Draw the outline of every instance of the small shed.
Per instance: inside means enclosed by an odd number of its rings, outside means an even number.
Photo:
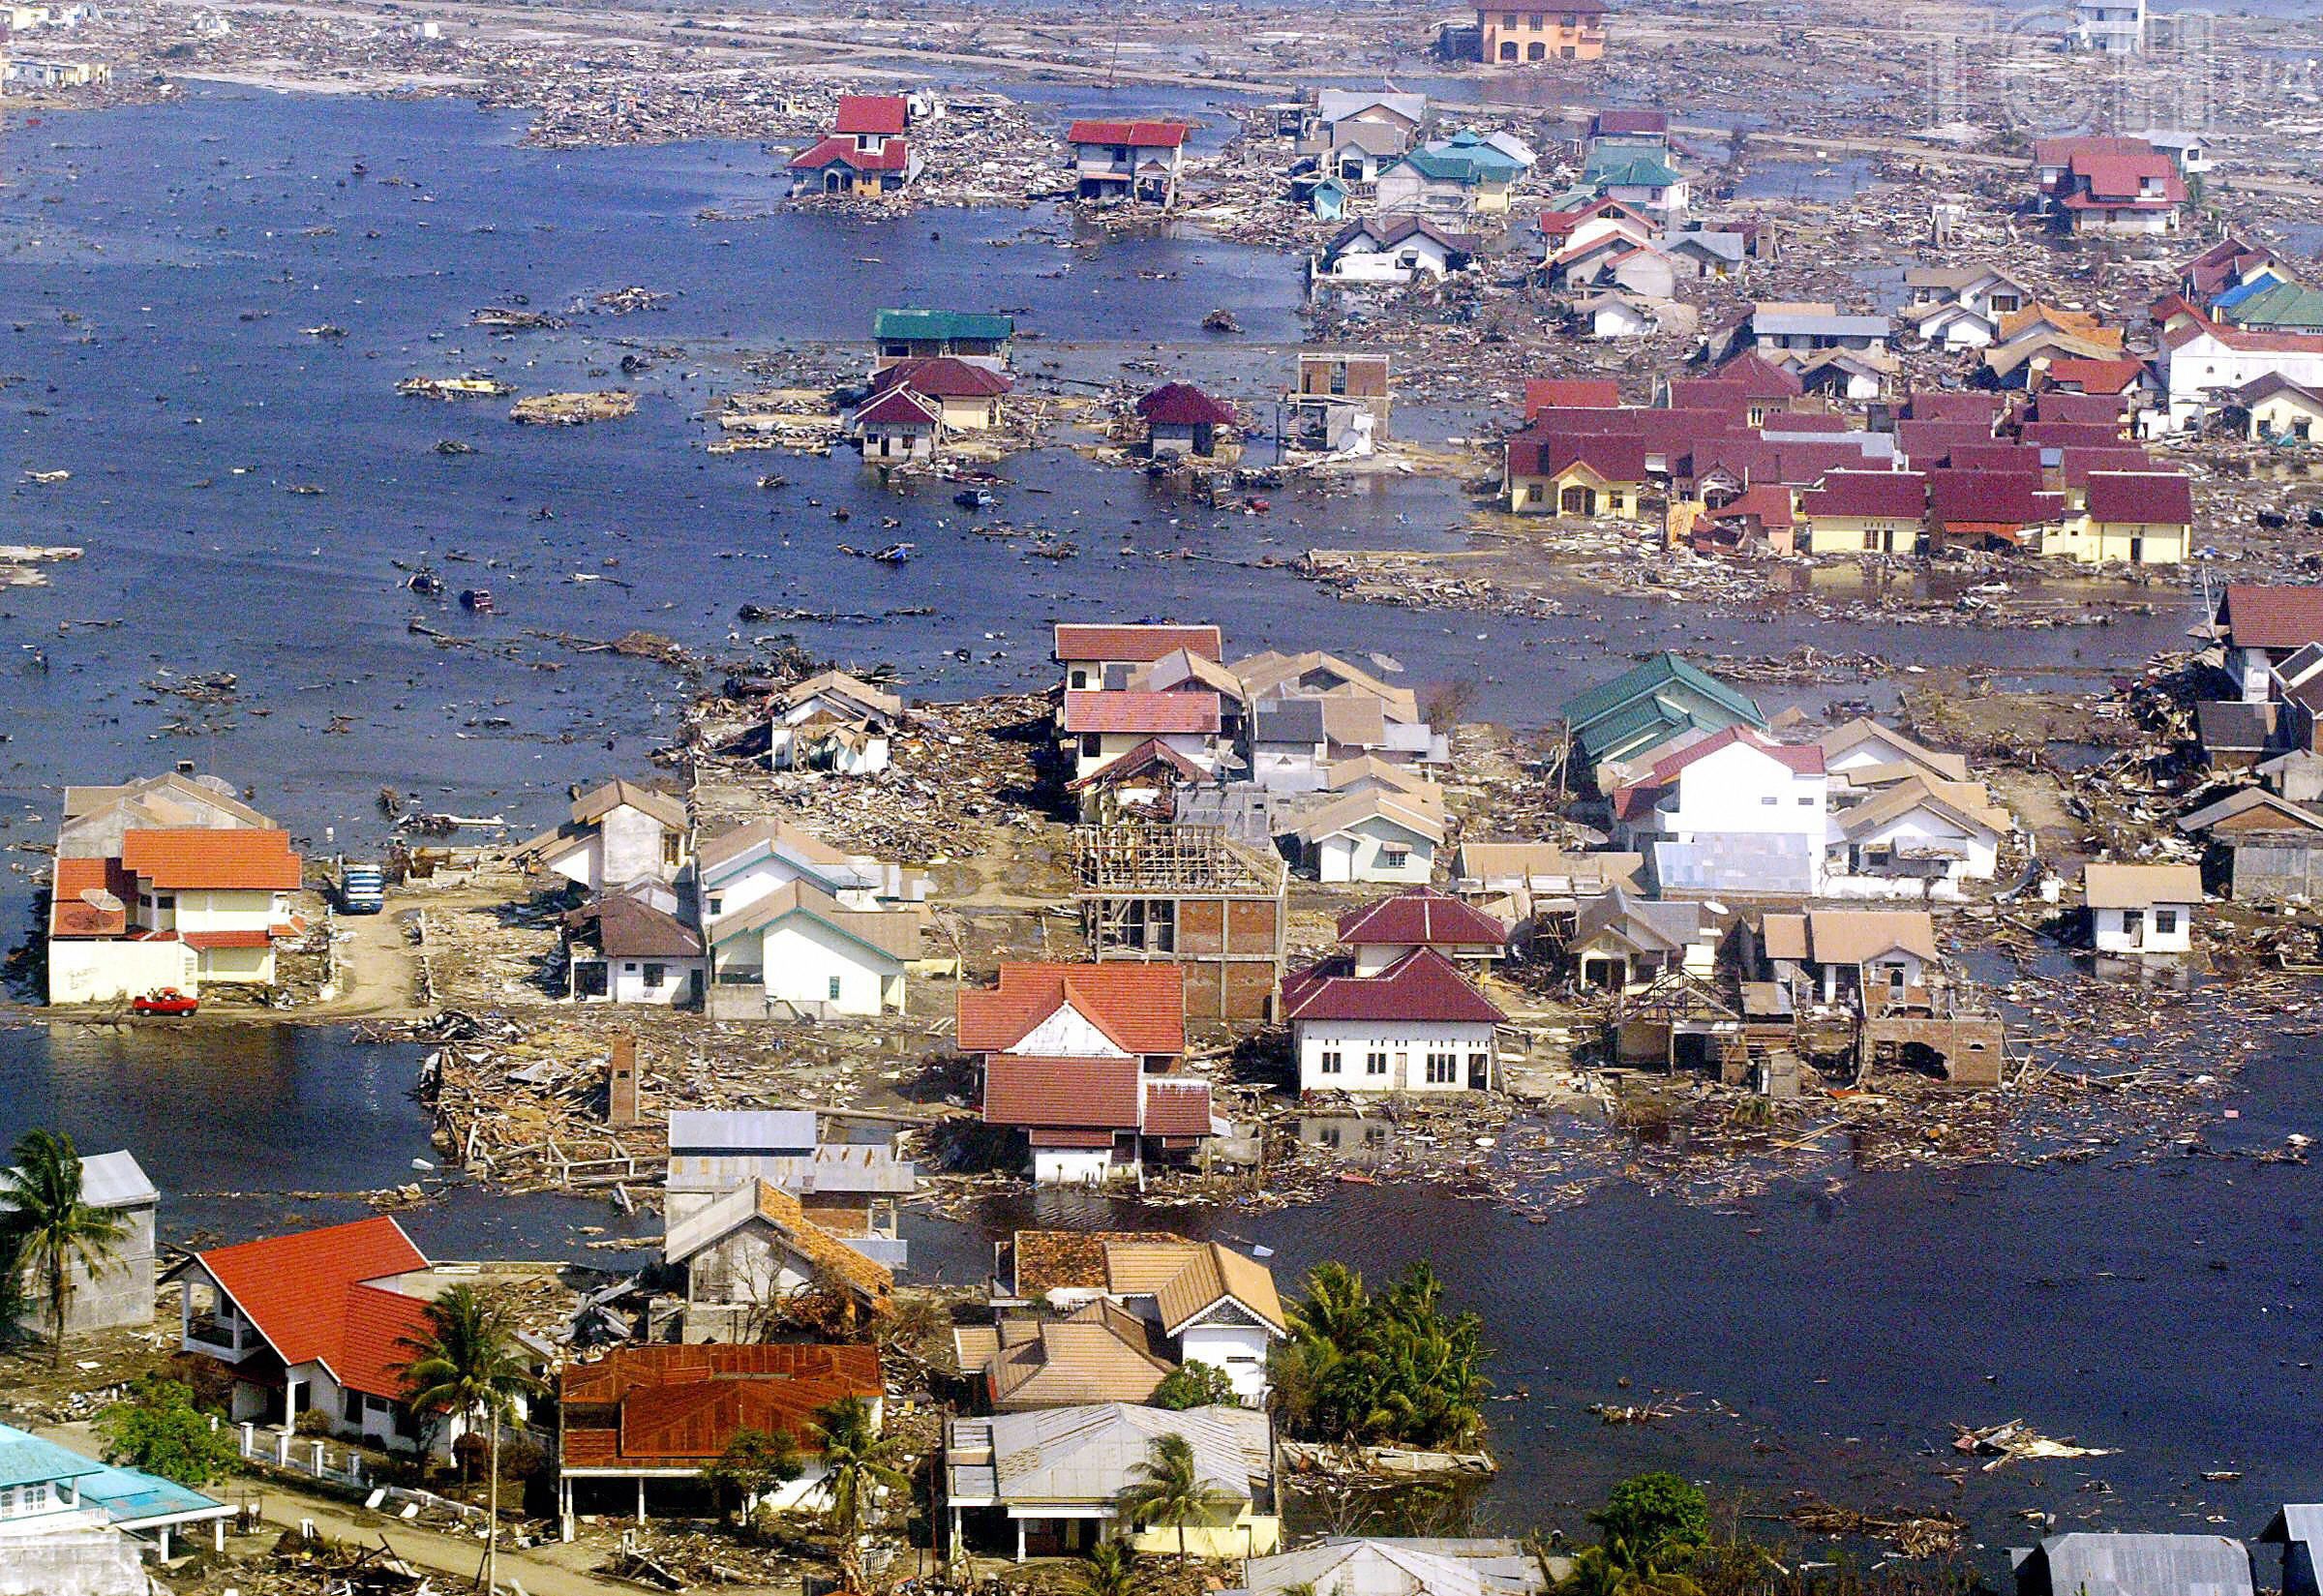
[[[1172,380],[1158,387],[1136,401],[1135,411],[1147,424],[1149,453],[1155,458],[1191,455],[1207,458],[1216,454],[1219,429],[1235,427],[1238,418],[1233,408],[1190,383]]]

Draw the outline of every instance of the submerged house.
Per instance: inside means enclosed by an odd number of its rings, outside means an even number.
[[[1082,200],[1143,203],[1173,209],[1177,200],[1178,182],[1190,127],[1183,123],[1161,120],[1082,119],[1071,123],[1067,134],[1077,197]]]

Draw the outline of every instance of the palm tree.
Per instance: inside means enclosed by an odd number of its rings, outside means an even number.
[[[1085,1564],[1077,1572],[1087,1596],[1131,1596],[1137,1583],[1135,1550],[1121,1541],[1102,1541],[1092,1547],[1085,1554]]]
[[[812,1434],[822,1457],[832,1526],[840,1541],[840,1567],[843,1585],[850,1593],[863,1589],[858,1538],[866,1506],[877,1489],[909,1490],[910,1478],[895,1462],[904,1454],[901,1440],[882,1434],[866,1400],[850,1395],[818,1411]]]
[[[1288,1316],[1292,1330],[1301,1338],[1324,1342],[1344,1351],[1351,1349],[1366,1325],[1370,1307],[1368,1294],[1360,1274],[1341,1263],[1328,1262],[1315,1267],[1309,1275],[1307,1300],[1290,1306]]]
[[[1585,1548],[1575,1556],[1570,1573],[1554,1587],[1554,1596],[1703,1596],[1701,1585],[1686,1574],[1660,1566],[1659,1554],[1650,1551],[1642,1555],[1619,1538],[1611,1538],[1599,1546]]]
[[[1179,1563],[1182,1569],[1189,1559],[1185,1526],[1235,1502],[1227,1491],[1202,1481],[1191,1441],[1175,1431],[1157,1434],[1149,1444],[1148,1458],[1134,1468],[1137,1479],[1121,1490],[1115,1501],[1121,1519],[1132,1524],[1150,1522],[1176,1526]]]
[[[503,1415],[513,1416],[517,1399],[538,1389],[516,1340],[513,1317],[505,1302],[462,1283],[423,1307],[428,1328],[424,1339],[403,1338],[398,1343],[412,1355],[399,1367],[407,1404],[416,1413],[438,1413],[467,1422],[481,1417],[489,1423],[488,1525],[485,1582],[487,1591],[497,1590],[499,1429]]]
[[[75,1266],[93,1278],[113,1264],[127,1225],[118,1214],[84,1201],[81,1163],[70,1136],[43,1129],[27,1131],[14,1147],[15,1168],[0,1174],[0,1204],[5,1206],[4,1223],[15,1245],[15,1268],[27,1268],[40,1278],[53,1324],[54,1367],[62,1367]]]

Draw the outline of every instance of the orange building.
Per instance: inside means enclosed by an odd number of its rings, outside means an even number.
[[[1525,64],[1552,61],[1592,61],[1602,58],[1605,50],[1607,7],[1603,0],[1554,0],[1545,9],[1536,2],[1531,8],[1519,10],[1495,4],[1478,6],[1482,59],[1488,64]]]

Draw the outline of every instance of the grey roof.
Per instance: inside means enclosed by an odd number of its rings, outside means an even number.
[[[2018,1566],[2018,1596],[2251,1596],[2253,1585],[2249,1553],[2242,1542],[2216,1535],[2076,1532],[2047,1538]]]
[[[128,1207],[159,1200],[157,1190],[132,1153],[125,1149],[82,1158],[81,1164],[83,1200],[100,1207]]]
[[[1674,251],[1682,246],[1691,245],[1704,254],[1731,262],[1739,262],[1744,258],[1746,239],[1739,233],[1686,229],[1664,236],[1663,245],[1666,251]]]
[[[672,1153],[664,1188],[673,1192],[724,1192],[756,1179],[799,1196],[840,1193],[909,1194],[917,1189],[916,1165],[897,1158],[890,1147],[868,1144],[824,1144],[808,1154]]]
[[[952,1421],[947,1448],[954,1499],[996,1499],[1004,1502],[1109,1504],[1148,1460],[1153,1439],[1169,1432],[1184,1436],[1193,1452],[1197,1478],[1206,1487],[1243,1501],[1252,1498],[1253,1484],[1270,1476],[1271,1433],[1266,1414],[1234,1407],[1209,1407],[1173,1411],[1107,1402]],[[958,1460],[988,1449],[990,1463]]]
[[[814,1112],[799,1110],[674,1110],[669,1117],[669,1139],[672,1153],[775,1154],[812,1154],[818,1144],[818,1121]]]
[[[1322,88],[1316,95],[1316,115],[1321,122],[1332,125],[1376,105],[1416,123],[1426,119],[1428,100],[1426,95],[1414,93],[1373,92]]]
[[[1323,700],[1318,699],[1295,699],[1274,701],[1260,704],[1253,714],[1252,738],[1254,743],[1282,742],[1314,744],[1325,741]]]
[[[1890,334],[1890,322],[1886,316],[1815,313],[1763,311],[1754,314],[1750,323],[1755,334],[1779,336],[1801,335],[1838,337],[1866,337],[1885,339]]]
[[[1335,154],[1349,147],[1358,148],[1375,157],[1394,157],[1402,154],[1407,145],[1407,134],[1391,124],[1372,122],[1349,122],[1344,127],[1334,127],[1331,153]]]
[[[1252,1596],[1274,1596],[1300,1586],[1337,1596],[1517,1596],[1545,1587],[1541,1565],[1517,1543],[1447,1541],[1394,1538],[1331,1539],[1294,1551],[1247,1561],[1245,1584]]]
[[[1645,950],[1679,951],[1692,943],[1700,933],[1703,911],[1700,903],[1642,898],[1616,885],[1577,912],[1575,941],[1584,941],[1609,928]]]
[[[2205,748],[2215,751],[2256,751],[2265,749],[2273,738],[2278,711],[2278,704],[2232,701],[2198,702],[2196,710],[2199,738]]]
[[[2280,819],[2282,832],[2307,830],[2323,832],[2323,814],[2260,788],[2241,789],[2181,818],[2178,824],[2180,830],[2194,835],[2225,820],[2238,817],[2253,809],[2265,809]]]
[[[1801,834],[1702,834],[1695,842],[1655,841],[1652,852],[1654,879],[1662,892],[1793,896],[1811,894],[1814,885],[1814,859],[1811,841]]]

